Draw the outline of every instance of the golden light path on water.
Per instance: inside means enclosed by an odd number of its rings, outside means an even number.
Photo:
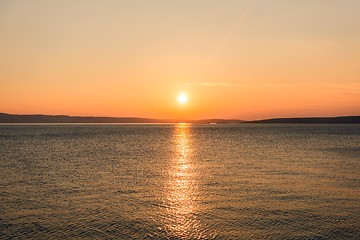
[[[165,193],[168,206],[167,211],[167,216],[164,220],[164,224],[166,229],[170,234],[179,238],[201,238],[203,234],[200,225],[200,223],[196,216],[198,209],[196,201],[198,186],[196,178],[196,173],[194,164],[192,160],[192,151],[190,135],[191,127],[185,124],[177,124],[174,130],[174,142],[175,152],[174,157],[171,161],[169,171],[169,178],[167,184]]]

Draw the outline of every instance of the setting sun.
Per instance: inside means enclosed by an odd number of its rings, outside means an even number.
[[[180,93],[178,96],[178,102],[181,104],[185,104],[187,101],[187,97],[186,93]]]
[[[181,104],[185,104],[186,103],[188,99],[186,94],[184,93],[180,93],[178,96],[178,102]]]
[[[180,104],[185,104],[187,101],[187,95],[185,93],[181,93],[179,94],[177,99]]]

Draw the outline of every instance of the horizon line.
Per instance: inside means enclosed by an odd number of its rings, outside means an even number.
[[[360,115],[354,115],[320,116],[314,116],[292,117],[274,117],[258,119],[251,119],[229,118],[223,118],[219,117],[213,118],[198,118],[194,119],[160,118],[143,117],[127,116],[121,116],[123,117],[115,116],[111,116],[79,115],[55,114],[46,114],[40,113],[28,114],[24,114],[0,112],[0,114],[8,115],[13,116],[34,116],[55,117],[59,117],[82,118],[99,118],[122,119],[131,119],[161,121],[169,121],[169,123],[177,122],[180,123],[194,121],[216,120],[225,121],[235,121],[252,122],[272,120],[298,119],[326,119],[333,118],[356,117],[360,117]]]

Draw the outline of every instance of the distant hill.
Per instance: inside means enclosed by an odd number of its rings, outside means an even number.
[[[360,116],[341,116],[339,117],[318,117],[298,118],[279,118],[267,119],[263,120],[249,121],[249,123],[288,123],[309,124],[337,124],[360,123]]]
[[[146,118],[138,118],[128,117],[124,118],[108,117],[84,117],[78,116],[56,115],[44,115],[40,114],[32,115],[18,115],[12,114],[0,113],[0,123],[158,123],[162,121],[154,119]]]
[[[79,116],[55,115],[44,115],[40,114],[32,115],[18,115],[14,114],[0,113],[0,123],[176,123],[180,122],[195,123],[204,123],[202,124],[211,123],[238,123],[243,122],[242,120],[220,119],[214,119],[192,120],[187,120],[165,119],[138,118],[132,117],[99,117],[85,116],[87,117]]]

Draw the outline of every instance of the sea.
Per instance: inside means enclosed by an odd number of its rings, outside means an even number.
[[[360,239],[360,124],[341,125],[335,124],[245,124],[97,124],[56,124],[0,125],[0,239]]]

